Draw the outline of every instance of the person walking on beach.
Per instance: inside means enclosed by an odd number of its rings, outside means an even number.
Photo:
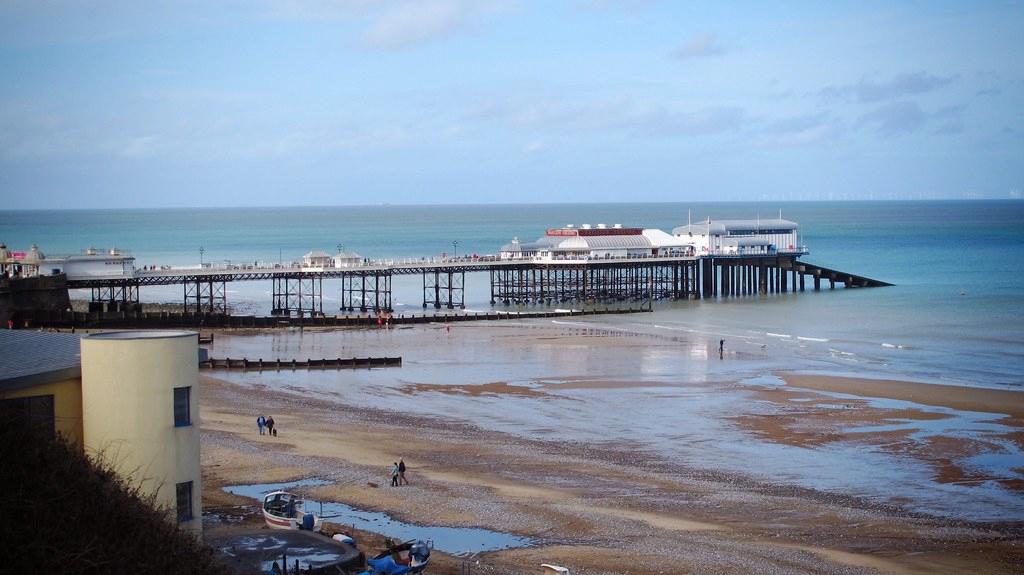
[[[266,424],[266,420],[262,414],[258,416],[256,422],[258,427],[259,435],[264,435],[264,428]]]
[[[406,464],[404,463],[404,459],[400,458],[398,465],[399,477],[399,484],[409,485],[409,483],[406,478],[405,474],[406,470]]]
[[[400,473],[399,466],[396,461],[393,465],[391,472],[391,486],[398,486],[399,475]]]
[[[265,424],[267,429],[267,432],[271,435],[276,435],[274,428],[275,423],[273,416],[271,416],[265,420]]]
[[[722,360],[724,355],[724,339],[720,339],[719,346],[719,352],[720,360]]]

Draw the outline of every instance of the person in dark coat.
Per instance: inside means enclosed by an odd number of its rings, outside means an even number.
[[[400,458],[398,465],[399,475],[399,484],[403,484],[408,485],[409,483],[405,476],[406,468],[406,464],[404,463],[404,459]]]

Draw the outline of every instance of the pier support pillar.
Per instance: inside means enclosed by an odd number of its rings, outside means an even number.
[[[184,300],[184,313],[192,313],[227,314],[225,282],[212,279],[200,279],[188,280],[183,284]]]
[[[392,311],[391,296],[392,292],[391,283],[391,272],[386,270],[372,270],[347,273],[341,277],[341,310],[351,312],[357,309],[362,312],[366,312],[372,309],[376,311]]]
[[[464,284],[465,272],[460,269],[449,268],[423,272],[423,308],[431,305],[436,309],[441,309],[442,306],[452,309],[458,307],[464,310]]]
[[[702,261],[703,290],[702,288],[704,298],[710,298],[714,296],[714,285],[715,281],[714,262],[712,258],[707,258]]]
[[[131,311],[138,308],[139,300],[139,286],[137,282],[130,281],[121,281],[110,285],[91,287],[90,309],[107,307],[107,311]]]
[[[323,317],[322,276],[310,274],[296,274],[298,275],[275,276],[272,280],[272,315],[298,316]]]

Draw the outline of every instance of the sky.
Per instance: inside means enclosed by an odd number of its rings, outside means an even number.
[[[1024,188],[1024,2],[692,2],[644,0],[440,0],[122,1],[0,0],[0,201],[6,209],[74,208],[579,202],[1022,198]]]

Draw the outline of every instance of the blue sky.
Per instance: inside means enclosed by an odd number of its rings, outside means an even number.
[[[962,198],[1009,198],[1024,196],[1024,5],[1020,2],[780,2],[692,3],[646,0],[497,0],[209,2],[84,2],[0,0],[0,198],[8,208],[470,203]]]

